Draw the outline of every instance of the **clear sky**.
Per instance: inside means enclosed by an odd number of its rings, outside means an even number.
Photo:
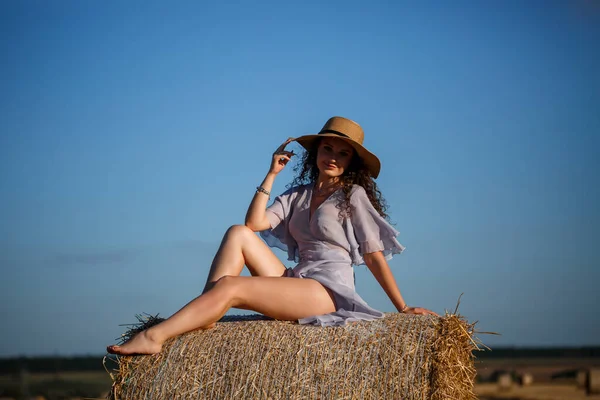
[[[169,315],[201,291],[212,256],[228,226],[242,223],[247,206],[268,168],[272,151],[288,137],[317,132],[330,116],[341,115],[358,121],[366,131],[365,145],[383,160],[379,181],[406,251],[390,262],[406,301],[441,312],[453,308],[464,291],[460,311],[482,330],[503,333],[499,337],[481,336],[489,346],[600,345],[599,281],[600,192],[600,4],[596,1],[409,2],[237,1],[216,2],[68,1],[1,1],[0,12],[0,356],[47,354],[100,354],[124,329],[118,325],[133,322],[136,312]],[[356,268],[359,295],[381,311],[395,310],[364,266]],[[291,170],[280,175],[273,191],[282,192],[293,176]]]

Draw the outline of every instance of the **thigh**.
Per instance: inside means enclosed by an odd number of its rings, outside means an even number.
[[[244,259],[244,263],[253,276],[272,277],[280,277],[285,274],[286,268],[279,258],[274,253],[254,232],[247,228],[244,244],[242,248],[242,252]]]
[[[253,310],[273,318],[283,320],[296,320],[302,318],[334,312],[336,308],[333,296],[329,290],[315,280],[311,279],[280,277],[230,277],[231,285],[234,289],[233,293],[234,303],[232,307]]]

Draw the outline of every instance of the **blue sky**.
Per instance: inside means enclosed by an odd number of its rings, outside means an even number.
[[[596,249],[600,233],[600,4],[594,1],[577,1],[431,2],[174,2],[135,1],[125,2],[29,1],[0,3],[0,242],[0,356],[47,354],[98,354],[123,331],[119,324],[132,322],[137,312],[169,315],[201,291],[213,255],[227,227],[242,222],[249,201],[268,168],[271,152],[287,137],[317,132],[330,116],[341,115],[358,121],[366,131],[365,145],[383,160],[379,182],[406,251],[390,262],[406,301],[441,312],[453,308],[464,291],[460,311],[482,330],[501,332],[502,337],[481,336],[489,346],[600,345],[600,318],[597,310],[600,257]],[[356,268],[359,293],[375,308],[393,312],[393,306],[364,266]],[[276,182],[274,192],[281,192],[294,175],[285,170]]]

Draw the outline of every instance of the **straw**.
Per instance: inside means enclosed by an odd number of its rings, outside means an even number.
[[[300,325],[294,322],[272,320],[260,316],[228,317],[217,323],[214,329],[190,332],[165,342],[161,353],[147,356],[117,356],[118,368],[112,375],[114,384],[109,399],[202,399],[206,398],[233,399],[259,398],[264,399],[376,399],[474,399],[473,389],[475,374],[472,350],[477,348],[477,341],[473,336],[475,326],[456,314],[447,314],[443,318],[391,313],[378,321],[352,323],[345,326],[328,328]],[[146,314],[123,335],[124,340],[160,321],[159,317]]]

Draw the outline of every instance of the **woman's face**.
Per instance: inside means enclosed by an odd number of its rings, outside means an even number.
[[[324,137],[319,144],[317,154],[317,167],[320,173],[331,178],[341,176],[347,169],[354,154],[354,150],[352,146],[348,144],[344,140],[330,137]]]

